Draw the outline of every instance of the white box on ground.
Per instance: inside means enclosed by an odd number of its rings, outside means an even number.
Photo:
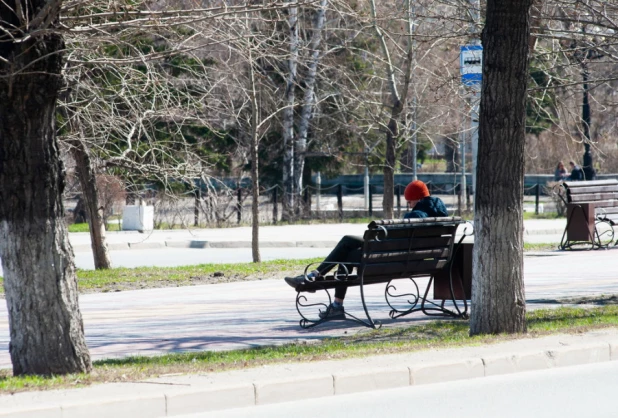
[[[137,231],[152,230],[154,227],[154,206],[138,205],[125,205],[123,212],[122,227],[123,230],[139,230]]]

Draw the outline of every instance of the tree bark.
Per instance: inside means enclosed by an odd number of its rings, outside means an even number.
[[[298,19],[298,11],[297,7],[288,7],[289,44],[288,75],[284,99],[285,108],[283,110],[283,135],[282,133],[284,151],[283,158],[283,208],[282,219],[288,221],[294,218],[295,199],[294,180],[294,116],[295,96],[299,42]]]
[[[489,0],[487,4],[486,21],[482,36],[484,50],[483,81],[481,96],[477,174],[474,224],[475,228],[475,240],[473,262],[473,286],[470,334],[503,333],[517,333],[526,331],[523,271],[523,199],[524,177],[525,103],[528,69],[528,48],[530,29],[530,8],[533,0]]]
[[[386,135],[386,145],[385,162],[383,170],[383,182],[384,186],[383,199],[383,210],[385,219],[392,219],[394,216],[394,177],[396,161],[396,139],[399,135],[399,125],[398,121],[403,109],[403,105],[399,99],[393,107],[391,117],[388,124]]]
[[[307,149],[307,142],[309,126],[314,107],[315,87],[320,54],[320,45],[322,36],[322,32],[325,21],[325,13],[327,0],[321,0],[319,7],[316,13],[312,36],[309,46],[309,52],[310,56],[304,86],[303,104],[301,110],[298,133],[295,150],[295,165],[294,169],[296,198],[299,203],[298,206],[302,206],[303,180],[305,157],[305,153]]]
[[[23,41],[23,32],[15,31],[16,42],[6,34],[16,27],[26,28],[26,20],[33,16],[20,17],[23,22],[5,5],[0,5],[0,20],[4,30],[0,44],[0,55],[3,59],[0,65],[0,178],[0,253],[4,274],[4,284],[9,317],[10,342],[9,349],[15,375],[28,374],[41,374],[45,375],[86,372],[91,369],[90,356],[85,342],[82,319],[78,305],[77,283],[72,252],[64,219],[64,210],[61,197],[64,184],[63,169],[56,140],[54,123],[57,96],[62,83],[61,71],[63,43],[62,37],[50,32]],[[33,10],[41,10],[48,2],[41,0],[32,0],[24,13],[31,14]]]
[[[103,208],[99,203],[96,181],[96,176],[93,169],[88,151],[83,142],[79,140],[71,141],[71,151],[76,163],[77,171],[82,189],[88,215],[88,219],[95,269],[108,269],[112,267],[106,240],[106,232],[104,218]]]

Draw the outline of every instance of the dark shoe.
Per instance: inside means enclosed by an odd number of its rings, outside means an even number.
[[[285,277],[285,282],[292,287],[296,289],[300,286],[304,285],[306,283],[305,276],[303,275],[298,275],[300,276],[292,277]]]
[[[315,271],[308,273],[306,278],[303,274],[295,277],[285,277],[285,282],[292,287],[299,291],[303,290],[302,286],[315,280],[319,280],[323,278],[318,271]],[[307,292],[313,293],[316,291],[314,290],[310,290]]]
[[[327,319],[331,320],[338,319],[345,319],[345,313],[344,308],[341,304],[339,307],[336,307],[332,304],[330,304],[325,311],[320,311],[319,314],[320,319]]]

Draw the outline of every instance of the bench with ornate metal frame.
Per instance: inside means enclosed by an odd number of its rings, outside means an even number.
[[[583,245],[582,249],[592,249],[607,248],[614,240],[614,232],[613,228],[618,222],[618,179],[608,180],[578,181],[567,181],[560,184],[565,193],[558,194],[567,206],[567,223],[560,244],[559,248],[563,250]],[[598,227],[602,224],[608,225],[609,229],[602,230]]]
[[[297,287],[296,307],[301,317],[300,327],[309,328],[330,320],[324,319],[309,319],[307,311],[312,310],[314,314],[319,314],[320,307],[325,310],[331,302],[330,290],[343,283],[348,286],[359,286],[362,304],[367,320],[361,319],[345,310],[345,318],[371,328],[378,328],[381,324],[371,318],[365,298],[364,286],[379,283],[386,283],[385,292],[386,301],[390,308],[389,316],[394,319],[420,310],[427,315],[453,316],[458,318],[467,317],[468,307],[466,299],[470,299],[470,289],[464,287],[463,274],[453,270],[453,260],[465,237],[472,235],[472,226],[467,224],[460,239],[456,240],[457,227],[465,222],[459,217],[434,218],[372,221],[363,236],[364,243],[360,263],[332,263],[339,265],[345,274],[335,273],[316,280],[308,279],[304,285]],[[441,278],[442,289],[439,293],[448,295],[438,303],[428,300],[428,293],[436,278]],[[393,282],[402,279],[409,280],[412,284],[412,293],[394,294],[398,290]],[[325,291],[328,302],[313,303],[308,301],[306,292]],[[421,296],[415,278],[430,276],[425,292]],[[395,307],[395,300],[405,303],[405,310]],[[357,268],[357,274],[350,274],[346,266],[352,266]],[[445,307],[446,298],[453,302],[453,307]],[[306,266],[305,277],[312,267],[315,263]],[[434,293],[438,291],[436,286]]]

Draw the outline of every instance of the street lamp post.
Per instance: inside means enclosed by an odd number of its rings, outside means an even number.
[[[589,76],[587,64],[583,61],[582,66],[583,95],[582,110],[582,124],[584,148],[583,165],[582,169],[583,169],[585,180],[592,180],[597,176],[593,167],[593,160],[590,143],[591,143],[590,127],[591,123],[591,113],[589,99],[588,84]]]

